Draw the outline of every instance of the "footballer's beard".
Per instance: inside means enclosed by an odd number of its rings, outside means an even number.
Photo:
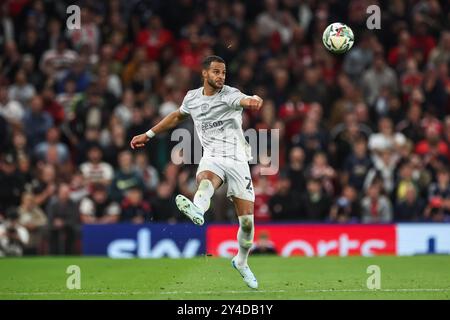
[[[222,89],[222,88],[224,84],[224,82],[216,81],[213,80],[209,78],[208,77],[207,81],[210,86],[215,90],[217,91],[221,89]]]

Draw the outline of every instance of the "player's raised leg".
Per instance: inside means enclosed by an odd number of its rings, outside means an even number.
[[[258,283],[256,278],[250,269],[247,262],[250,250],[253,244],[254,232],[254,217],[253,213],[254,205],[252,201],[241,199],[233,197],[233,202],[234,202],[240,224],[237,236],[239,247],[238,253],[232,260],[232,266],[239,271],[244,281],[249,287],[254,289],[258,288]]]
[[[181,194],[176,197],[176,203],[180,211],[192,220],[195,224],[200,225],[204,225],[204,213],[209,209],[211,197],[213,196],[214,192],[222,183],[222,179],[211,171],[203,171],[198,173],[197,178],[198,188],[195,194],[193,202]]]

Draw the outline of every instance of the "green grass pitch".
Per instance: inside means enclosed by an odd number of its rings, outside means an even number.
[[[378,257],[358,257],[290,258],[255,256],[250,258],[250,265],[258,279],[260,287],[257,291],[247,288],[236,270],[232,269],[229,259],[210,257],[205,256],[192,259],[134,259],[117,260],[105,258],[73,257],[6,258],[0,260],[0,299],[189,299],[213,299],[217,300],[234,299],[240,300],[251,299],[378,299],[450,299],[450,256]],[[367,268],[371,265],[378,265],[381,270],[381,289],[369,290],[366,285],[368,277]],[[81,271],[81,289],[67,289],[66,282],[69,276],[66,272],[69,265],[78,265]]]

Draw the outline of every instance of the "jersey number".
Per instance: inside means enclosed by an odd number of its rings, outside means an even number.
[[[247,190],[252,190],[251,182],[251,178],[249,177],[245,177],[245,179],[249,181],[246,187]]]

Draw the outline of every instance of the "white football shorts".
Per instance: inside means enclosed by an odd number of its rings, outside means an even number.
[[[223,182],[227,182],[228,185],[227,196],[231,201],[233,196],[237,198],[255,202],[255,196],[248,162],[232,160],[227,158],[217,157],[203,157],[200,161],[196,175],[203,171],[211,171],[221,178]]]

